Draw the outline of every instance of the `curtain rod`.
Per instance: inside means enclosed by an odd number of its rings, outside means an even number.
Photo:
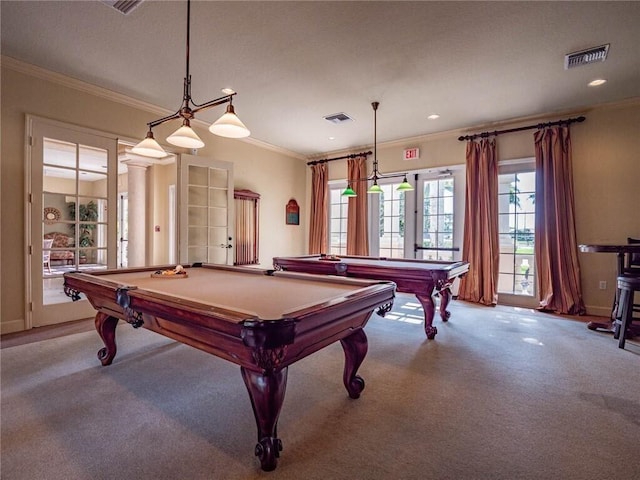
[[[479,137],[484,138],[494,135],[496,136],[500,134],[509,133],[533,129],[538,129],[560,125],[583,122],[586,118],[583,116],[578,116],[580,117],[566,119],[553,122],[543,123],[521,127],[503,130],[497,130],[492,132],[488,131],[477,134],[462,136],[458,137],[458,141],[471,140]]]
[[[352,154],[334,158],[324,159],[307,162],[307,165],[314,165],[342,159],[352,159],[361,156],[367,156],[372,154],[372,151],[366,151],[368,152],[363,152],[355,154]]]

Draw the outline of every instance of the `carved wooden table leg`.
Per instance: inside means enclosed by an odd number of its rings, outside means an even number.
[[[115,331],[118,321],[117,317],[110,316],[102,312],[98,312],[94,320],[96,329],[104,343],[105,347],[99,350],[97,355],[103,366],[106,366],[111,364],[116,354],[117,349],[115,339]]]
[[[242,376],[250,396],[258,431],[258,443],[255,449],[255,454],[259,457],[263,471],[273,471],[277,465],[277,459],[282,448],[282,442],[277,436],[277,423],[285,395],[288,367],[263,374],[241,367]]]
[[[416,293],[416,297],[420,302],[423,307],[425,319],[424,328],[426,334],[428,339],[434,339],[437,332],[437,328],[432,325],[435,314],[435,303],[431,292],[427,293]]]
[[[451,292],[448,286],[439,291],[440,299],[441,297],[439,310],[442,321],[447,322],[450,316],[450,312],[446,309],[450,301],[451,297]]]
[[[366,355],[368,348],[368,341],[365,333],[362,328],[358,328],[348,336],[342,339],[341,342],[345,355],[345,365],[343,377],[343,382],[351,398],[355,399],[359,398],[360,394],[365,386],[364,379],[356,374]]]

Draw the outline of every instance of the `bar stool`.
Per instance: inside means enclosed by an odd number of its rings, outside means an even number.
[[[624,349],[625,343],[626,333],[631,327],[633,321],[634,305],[634,293],[640,291],[640,277],[630,276],[619,276],[617,279],[617,287],[620,293],[620,299],[616,315],[614,338],[619,339],[619,348]]]

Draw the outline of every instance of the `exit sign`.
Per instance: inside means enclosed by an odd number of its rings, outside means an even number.
[[[419,157],[419,148],[408,148],[410,149],[405,149],[403,152],[403,159],[406,160],[411,160],[418,159]]]

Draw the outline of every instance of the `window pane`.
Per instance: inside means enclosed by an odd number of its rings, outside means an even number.
[[[188,168],[188,181],[190,185],[208,186],[207,178],[208,180],[208,169],[204,167],[200,167],[191,165]],[[206,252],[198,252],[199,256],[201,254],[206,256]]]
[[[329,209],[329,254],[342,255],[346,254],[346,235],[347,225],[348,197],[343,197],[341,194],[345,187],[339,188],[330,188],[329,193],[330,202]]]
[[[500,251],[498,293],[534,296],[533,267],[535,263],[534,250],[535,228],[535,172],[499,174],[499,194],[498,198],[499,212],[499,229]]]
[[[107,168],[107,151],[103,149],[91,147],[83,145],[79,145],[78,153],[79,155],[79,169],[84,170],[88,175],[89,172],[106,174]],[[81,176],[84,172],[80,172]]]
[[[427,247],[452,248],[453,244],[454,198],[453,199],[454,183],[454,178],[445,178],[447,179],[429,180],[424,182],[423,187],[424,196],[422,209],[423,213],[423,232],[422,245]],[[454,258],[451,251],[426,250],[422,252],[422,259],[438,260],[439,259],[448,260]]]

